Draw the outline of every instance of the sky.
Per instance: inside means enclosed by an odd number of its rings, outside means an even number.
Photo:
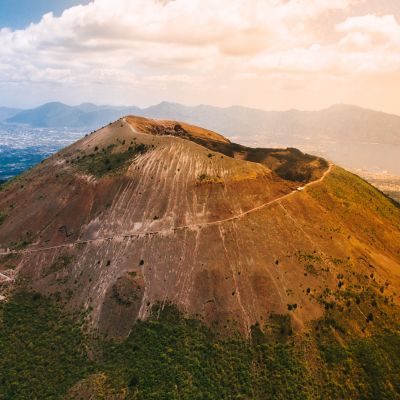
[[[75,1],[67,0],[0,0],[0,105],[26,108],[55,100],[73,104],[90,101],[99,104],[131,105],[146,106],[163,101],[172,101],[190,105],[209,104],[220,106],[240,105],[272,110],[299,109],[311,110],[324,108],[334,104],[353,104],[400,115],[400,0],[112,0]]]
[[[45,13],[52,12],[57,16],[61,15],[65,9],[81,4],[88,4],[90,0],[85,1],[75,0],[0,0],[0,27],[6,27],[14,29],[22,29],[26,27],[31,23],[38,23]]]

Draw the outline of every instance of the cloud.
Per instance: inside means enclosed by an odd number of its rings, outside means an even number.
[[[349,50],[354,50],[362,48],[368,48],[371,44],[371,38],[369,34],[358,32],[351,32],[341,39],[339,44],[343,47],[348,49]]]
[[[397,45],[400,45],[400,26],[393,14],[381,16],[371,14],[363,16],[349,17],[343,22],[337,25],[337,30],[340,32],[347,32],[368,34],[384,42],[390,42]]]
[[[388,15],[380,16],[372,14],[361,16],[350,17],[335,27],[337,31],[345,35],[340,41],[340,45],[343,49],[341,56],[344,65],[355,71],[386,72],[395,72],[400,70],[400,25],[393,15]]]
[[[210,47],[208,56],[217,51],[220,55],[249,56],[265,51],[278,45],[288,47],[301,44],[309,39],[309,33],[304,30],[304,22],[328,10],[346,7],[349,1],[303,0],[282,1],[248,0],[223,0],[217,3],[211,0],[183,0],[165,1],[143,0],[119,0],[111,2],[107,0],[97,0],[85,6],[77,6],[65,11],[58,19],[50,13],[45,15],[39,23],[30,25],[27,29],[16,31],[4,30],[0,31],[0,54],[4,57],[18,54],[20,58],[39,59],[63,54],[80,56],[80,63],[91,62],[101,53],[109,55],[110,59],[102,61],[111,64],[123,64],[122,59],[118,62],[112,59],[111,54],[130,53],[139,61],[155,54],[159,57],[168,59],[171,52],[186,51],[193,54],[193,49],[203,48],[199,56],[204,56],[204,48]],[[70,63],[68,58],[62,61]]]
[[[349,16],[354,5],[363,3],[367,0],[218,0],[113,0],[95,0],[90,4],[69,8],[59,18],[50,13],[43,16],[40,22],[29,26],[23,30],[0,29],[0,83],[40,83],[70,86],[89,85],[110,85],[137,88],[150,87],[155,92],[157,88],[182,90],[183,86],[197,85],[205,90],[208,82],[210,94],[212,85],[225,81],[224,88],[234,83],[238,76],[240,81],[265,80],[269,77],[287,78],[288,74],[293,77],[293,83],[280,83],[280,87],[301,86],[305,76],[332,77],[342,74],[395,71],[399,70],[400,27],[393,15],[380,16],[372,14],[361,16]],[[321,19],[332,22],[326,26],[324,40],[315,25]],[[337,24],[329,17],[333,14],[343,17]]]
[[[379,56],[383,56],[386,60],[391,59],[394,61],[393,68],[399,68],[398,59],[394,53],[400,52],[400,25],[393,15],[388,15],[380,16],[369,14],[369,15],[353,17],[348,18],[343,22],[337,25],[336,30],[339,32],[346,33],[346,36],[342,39],[340,44],[344,46],[362,49],[363,48],[369,51],[374,50]],[[376,62],[380,63],[377,56]]]

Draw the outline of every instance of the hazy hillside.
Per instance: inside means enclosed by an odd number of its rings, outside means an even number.
[[[395,175],[400,175],[400,164],[397,157],[400,152],[400,117],[398,116],[347,105],[336,105],[320,111],[307,111],[291,110],[279,112],[266,111],[236,106],[227,108],[222,108],[204,105],[189,107],[174,103],[164,102],[144,109],[133,107],[98,106],[88,103],[73,107],[58,103],[50,103],[32,110],[23,111],[8,119],[8,123],[21,123],[36,127],[44,126],[49,128],[68,127],[90,131],[124,115],[131,114],[153,118],[181,120],[220,132],[239,143],[255,147],[295,147],[307,152],[323,156],[351,169],[363,169],[373,173],[387,171]]]
[[[56,102],[45,104],[37,108],[29,110],[25,110],[8,119],[7,122],[25,124],[35,127],[45,127],[52,126],[56,127],[63,126],[68,126],[75,127],[81,123],[79,119],[84,113],[84,112],[75,107],[68,106],[64,104]]]
[[[398,116],[347,105],[336,105],[320,111],[303,111],[295,110],[272,112],[236,106],[227,108],[222,108],[204,105],[190,107],[175,103],[163,102],[157,105],[142,109],[133,106],[129,107],[98,106],[88,103],[73,107],[60,103],[49,103],[35,109],[23,111],[7,120],[11,123],[22,123],[34,126],[53,127],[65,126],[86,127],[98,126],[127,114],[132,114],[155,118],[182,120],[224,133],[229,136],[236,136],[242,139],[255,138],[261,136],[266,140],[274,140],[296,138],[308,138],[314,141],[321,141],[332,140],[342,142],[362,142],[400,145],[400,117]]]
[[[4,107],[0,107],[0,122],[1,122],[8,119],[12,117],[21,111],[23,111],[22,110],[15,108]]]
[[[117,119],[123,115],[131,113],[136,113],[140,111],[137,107],[126,107],[98,106],[87,102],[77,106],[70,106],[57,102],[45,104],[37,108],[22,111],[7,119],[7,123],[18,124],[25,124],[34,127],[45,127],[54,128],[67,127],[85,129],[92,129],[106,124],[113,120]]]

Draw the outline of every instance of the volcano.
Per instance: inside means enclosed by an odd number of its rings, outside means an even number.
[[[356,335],[366,335],[381,320],[397,321],[400,285],[400,210],[398,205],[360,178],[321,158],[305,154],[293,148],[281,149],[250,148],[233,143],[217,133],[180,122],[148,119],[128,116],[87,135],[22,175],[3,185],[0,194],[0,277],[3,304],[17,291],[22,290],[55,299],[69,312],[84,310],[88,331],[121,340],[130,336],[138,324],[153,318],[156,307],[158,315],[173,305],[183,316],[199,321],[212,331],[227,337],[237,334],[245,338],[253,338],[255,326],[263,336],[274,330],[273,322],[280,315],[290,322],[290,335],[304,335],[330,312],[340,312],[349,330]],[[377,298],[383,300],[380,312],[376,310]],[[366,294],[371,294],[372,300],[362,300]]]

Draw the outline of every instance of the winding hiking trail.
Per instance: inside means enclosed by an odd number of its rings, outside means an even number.
[[[207,222],[184,225],[156,231],[137,232],[121,234],[113,236],[103,237],[85,240],[78,240],[74,242],[53,246],[37,248],[33,248],[20,250],[0,251],[0,255],[21,254],[33,253],[52,250],[62,248],[70,248],[78,245],[82,245],[97,242],[130,239],[142,237],[150,235],[166,234],[185,229],[199,229],[210,226],[222,225],[222,224],[237,220],[267,207],[278,203],[298,193],[298,189],[296,189],[291,192],[258,206],[228,218]],[[331,171],[333,167],[333,163],[329,163],[329,167],[327,169],[319,179],[308,183],[301,188],[305,189],[322,182]],[[5,276],[2,277],[10,279]]]

